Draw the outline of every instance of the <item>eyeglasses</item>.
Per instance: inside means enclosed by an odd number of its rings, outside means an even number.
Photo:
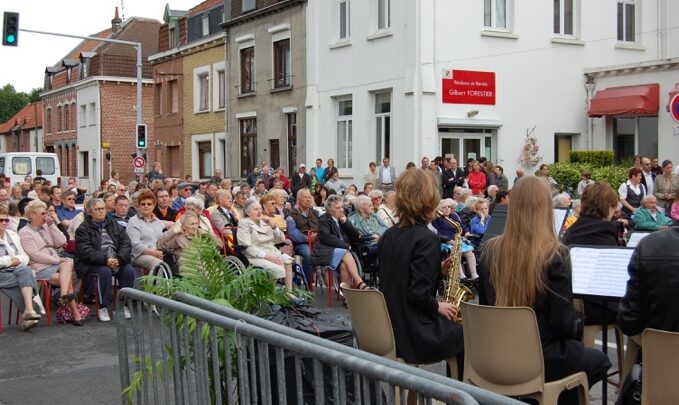
[[[155,204],[151,202],[145,202],[143,203],[139,203],[140,206],[152,206]]]
[[[10,221],[10,219],[8,218],[0,218],[0,223],[9,223]]]
[[[69,197],[64,199],[64,200],[68,200],[73,201],[76,199],[73,197]]]

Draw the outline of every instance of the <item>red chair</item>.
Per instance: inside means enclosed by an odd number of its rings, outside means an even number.
[[[328,300],[328,306],[333,306],[332,297],[333,285],[333,281],[336,281],[334,271],[328,267],[326,267],[320,270],[326,270],[327,274]],[[316,240],[317,234],[319,232],[313,230],[308,232],[307,237],[310,253],[311,253],[313,249],[313,245]],[[319,266],[314,269],[314,273],[312,275],[312,280],[309,280],[309,284],[308,288],[310,292],[314,290],[314,285],[318,276],[317,273],[320,266]],[[341,297],[339,288],[335,287],[335,291],[338,301]],[[340,285],[337,283],[338,287]]]
[[[52,300],[51,295],[53,286],[46,280],[36,280],[39,285],[41,291],[43,296],[43,302],[45,309],[47,320],[48,326],[52,326]]]

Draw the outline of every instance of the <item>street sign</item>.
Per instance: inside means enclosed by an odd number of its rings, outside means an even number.
[[[135,174],[143,174],[144,172],[144,168],[142,167],[143,168],[137,167],[135,167],[134,170]]]
[[[133,160],[133,164],[135,168],[135,173],[139,172],[137,170],[137,169],[141,170],[142,173],[146,163],[145,159],[141,156],[136,156]]]
[[[679,123],[679,93],[675,95],[674,95],[670,102],[670,113],[674,120]]]

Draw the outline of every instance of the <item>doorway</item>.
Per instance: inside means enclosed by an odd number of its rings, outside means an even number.
[[[477,159],[481,157],[485,157],[491,161],[495,161],[494,132],[492,129],[463,128],[439,128],[439,133],[441,141],[440,146],[440,155],[445,158],[450,157],[454,157],[458,162],[460,167],[464,167],[468,159]]]

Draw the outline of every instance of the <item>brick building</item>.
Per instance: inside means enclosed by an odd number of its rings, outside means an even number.
[[[154,128],[156,141],[155,152],[155,161],[160,162],[166,176],[175,177],[184,177],[184,149],[182,144],[184,119],[183,118],[183,56],[179,47],[186,44],[186,16],[189,11],[171,10],[168,3],[165,8],[164,17],[164,24],[159,28],[158,43],[158,53],[149,57],[153,70],[154,92]]]
[[[79,183],[93,190],[97,188],[101,179],[108,179],[112,170],[120,171],[123,181],[131,180],[134,176],[130,155],[135,152],[136,94],[136,50],[132,46],[89,40],[84,40],[66,55],[58,65],[46,67],[44,91],[42,95],[44,114],[44,142],[46,151],[56,152],[60,158],[62,177],[77,177]],[[148,144],[154,145],[153,116],[153,93],[151,67],[147,60],[148,56],[157,52],[159,22],[134,16],[124,22],[119,18],[117,8],[110,27],[92,36],[142,43],[143,78],[142,85],[143,121],[148,124]]]
[[[0,153],[13,152],[43,152],[43,142],[42,117],[43,111],[42,106],[42,102],[38,101],[27,105],[5,123],[0,124]]]

